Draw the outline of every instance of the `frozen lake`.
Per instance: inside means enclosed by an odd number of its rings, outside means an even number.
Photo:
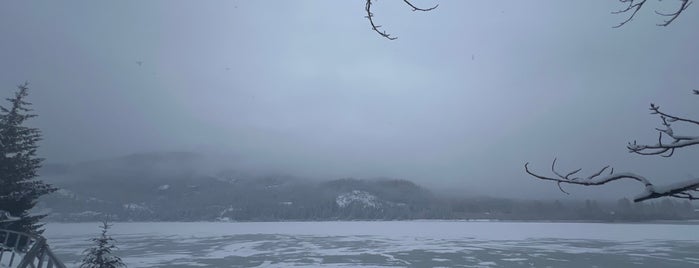
[[[186,223],[159,222],[151,223],[114,223],[111,233],[118,242],[119,254],[130,267],[313,267],[318,266],[341,267],[460,267],[699,267],[699,224],[562,223],[437,221],[356,222],[304,222],[220,223],[208,222]],[[82,252],[89,244],[88,239],[99,234],[98,223],[50,223],[45,234],[53,250],[69,267],[76,266]]]

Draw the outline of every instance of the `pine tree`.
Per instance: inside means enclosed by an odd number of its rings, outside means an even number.
[[[111,225],[105,220],[100,227],[101,229],[101,237],[89,239],[94,243],[92,247],[87,249],[83,252],[85,255],[79,268],[110,268],[127,267],[122,261],[120,257],[113,255],[112,250],[117,248],[115,244],[116,240],[106,234]]]
[[[28,95],[28,82],[18,86],[18,90],[13,98],[5,99],[10,102],[10,107],[0,106],[0,209],[20,219],[4,226],[3,228],[33,234],[40,235],[44,231],[40,228],[44,225],[38,222],[47,215],[31,215],[30,210],[35,207],[39,197],[53,192],[57,189],[37,179],[37,173],[43,159],[36,156],[38,147],[37,142],[41,140],[41,133],[39,129],[26,126],[25,121],[36,116],[29,107],[32,104],[25,100]]]

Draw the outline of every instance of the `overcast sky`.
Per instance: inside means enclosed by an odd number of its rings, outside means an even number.
[[[439,3],[439,8],[427,13],[413,12],[400,1],[380,1],[373,5],[377,23],[399,40],[388,41],[370,30],[362,1],[4,1],[0,5],[0,92],[8,97],[23,80],[31,82],[31,99],[39,116],[33,123],[45,133],[40,152],[50,162],[74,162],[143,152],[182,151],[235,155],[239,161],[295,175],[322,178],[385,176],[409,179],[439,187],[480,194],[526,197],[563,197],[554,184],[534,180],[524,174],[523,164],[529,160],[534,168],[545,173],[556,155],[563,169],[583,168],[589,171],[608,164],[620,171],[634,171],[658,181],[671,181],[699,175],[699,149],[679,150],[673,158],[643,157],[626,153],[625,143],[634,139],[650,143],[656,140],[657,118],[648,114],[648,104],[653,101],[669,112],[698,117],[699,98],[689,94],[699,86],[699,44],[697,7],[692,6],[669,27],[654,26],[664,20],[652,10],[673,11],[676,2],[649,2],[633,21],[618,30],[612,28],[626,16],[609,14],[620,7],[615,1],[414,1],[424,6]],[[605,189],[572,188],[573,195],[634,196],[642,187],[623,184]]]

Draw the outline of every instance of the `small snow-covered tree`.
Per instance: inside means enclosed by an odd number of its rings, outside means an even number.
[[[43,231],[39,222],[45,215],[31,215],[30,211],[36,204],[39,197],[53,192],[57,189],[37,179],[37,173],[43,159],[36,156],[38,147],[37,142],[41,140],[41,134],[39,129],[24,125],[27,120],[36,116],[29,107],[32,104],[26,101],[28,94],[28,83],[18,85],[18,90],[13,98],[7,98],[10,107],[0,106],[0,209],[20,219],[6,224],[3,228],[33,234],[41,234]]]
[[[93,242],[93,246],[83,251],[84,256],[85,255],[79,268],[111,268],[126,267],[120,257],[113,255],[113,250],[117,248],[115,244],[117,241],[107,234],[108,230],[111,226],[105,219],[100,227],[101,231],[101,236],[89,240]]]
[[[614,169],[607,166],[604,167],[597,172],[586,177],[580,177],[575,175],[582,170],[580,168],[564,174],[557,171],[555,167],[556,159],[554,159],[551,168],[551,170],[554,176],[544,176],[530,170],[528,161],[524,166],[526,173],[539,179],[556,182],[559,188],[562,192],[567,193],[561,186],[563,184],[570,184],[588,186],[594,186],[603,185],[617,180],[628,179],[640,182],[646,189],[634,198],[634,202],[639,202],[651,199],[663,197],[669,197],[693,200],[699,199],[699,178],[694,178],[666,185],[657,185],[649,179],[637,174],[629,172],[614,173]],[[699,120],[694,120],[669,114],[661,111],[660,106],[650,103],[651,114],[658,115],[661,121],[662,127],[655,130],[658,132],[658,139],[656,144],[647,144],[649,145],[638,144],[637,141],[629,142],[627,146],[628,152],[643,155],[659,155],[663,157],[669,157],[673,155],[676,149],[682,148],[694,145],[699,145],[699,136],[689,135],[682,135],[673,131],[672,123],[681,123],[690,125],[699,126]],[[699,96],[699,90],[694,90],[693,93]],[[603,173],[609,170],[608,174]]]

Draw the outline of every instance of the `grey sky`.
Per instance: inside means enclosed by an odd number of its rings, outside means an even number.
[[[673,159],[645,158],[627,153],[624,145],[630,140],[654,142],[658,120],[647,113],[648,103],[654,101],[669,112],[696,116],[699,99],[688,94],[699,86],[699,54],[693,52],[699,45],[697,7],[691,7],[669,27],[654,26],[664,19],[651,11],[674,9],[674,2],[650,2],[634,21],[619,29],[610,28],[626,17],[609,13],[621,7],[612,1],[415,1],[424,5],[439,3],[441,7],[429,13],[412,12],[399,1],[381,1],[375,4],[376,21],[399,40],[387,41],[371,31],[360,1],[7,1],[0,3],[0,86],[5,97],[23,80],[31,82],[31,98],[40,117],[35,122],[46,135],[40,152],[51,162],[69,162],[151,151],[191,151],[235,155],[239,161],[296,175],[327,178],[383,176],[405,178],[474,193],[560,197],[556,186],[525,177],[522,165],[529,160],[536,170],[546,171],[555,155],[559,157],[562,167],[594,169],[606,164],[662,180],[684,179],[698,173],[699,150],[680,150]],[[628,197],[641,188],[623,189],[624,184],[606,189],[574,189],[574,194],[622,192]]]

